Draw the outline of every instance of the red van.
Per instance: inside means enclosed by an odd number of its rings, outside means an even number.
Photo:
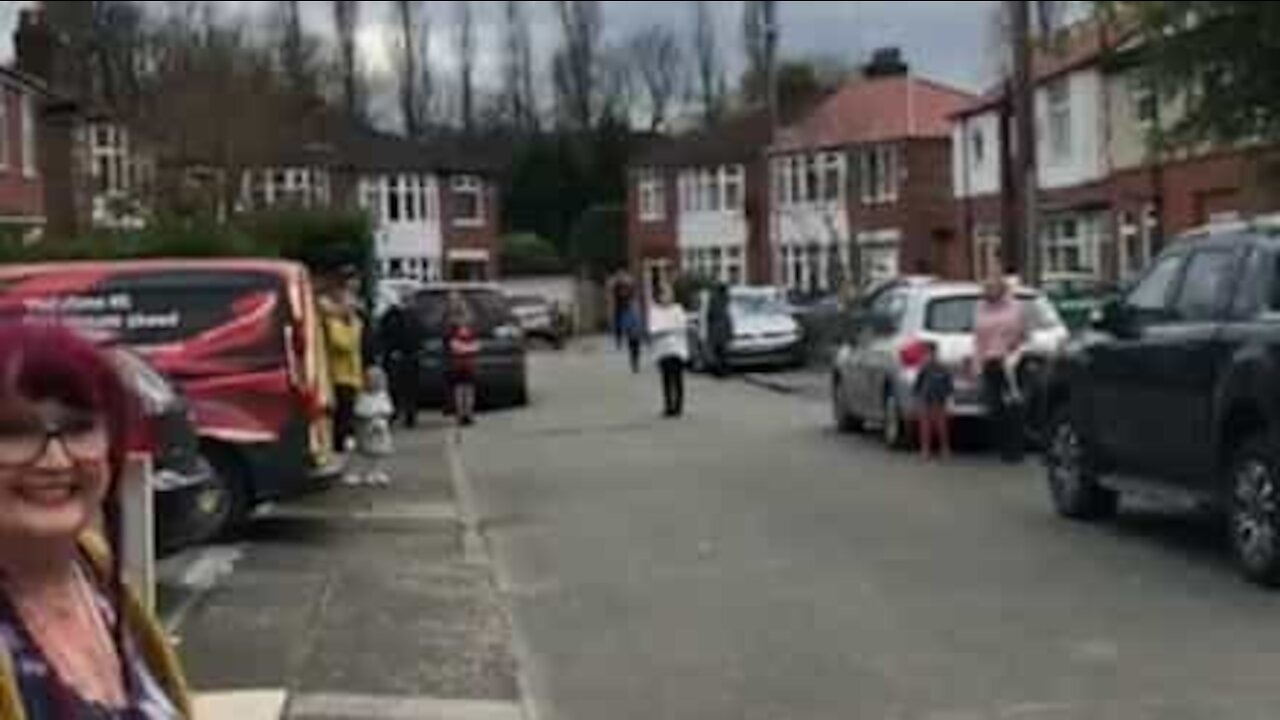
[[[127,345],[180,386],[191,405],[202,448],[232,499],[224,524],[228,529],[242,522],[256,504],[318,487],[331,465],[328,413],[331,395],[319,315],[309,274],[302,265],[286,261],[217,259],[35,264],[0,267],[0,319],[29,321],[55,319],[78,328],[107,345]]]

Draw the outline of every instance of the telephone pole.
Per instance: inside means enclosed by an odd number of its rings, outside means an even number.
[[[766,40],[766,64],[767,102],[769,110],[771,126],[771,135],[776,135],[780,122],[778,83],[777,53],[779,33],[777,18],[777,2],[770,0],[763,3]]]
[[[1013,193],[1018,211],[1018,237],[1005,240],[1006,249],[1015,251],[1006,260],[1006,269],[1017,270],[1027,284],[1038,285],[1040,278],[1040,248],[1038,228],[1038,202],[1034,98],[1035,84],[1032,65],[1031,4],[1030,0],[1008,0],[1006,5],[1011,26],[1011,42],[1013,58],[1012,104],[1014,147],[1013,159],[1014,165],[1013,179],[1017,186]]]

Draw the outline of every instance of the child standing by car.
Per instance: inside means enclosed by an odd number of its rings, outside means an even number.
[[[344,479],[347,485],[366,485],[385,486],[390,484],[390,477],[383,467],[384,460],[394,452],[391,424],[395,414],[395,408],[389,395],[387,376],[381,368],[372,367],[367,370],[364,387],[356,401],[354,411],[356,422],[356,455],[352,467]]]
[[[452,394],[453,408],[459,424],[468,427],[474,423],[476,358],[480,350],[480,345],[471,323],[470,314],[461,296],[455,295],[450,299],[447,345],[449,361],[448,374],[448,385]]]
[[[948,410],[954,391],[954,381],[951,373],[937,358],[937,344],[925,343],[925,362],[917,377],[914,390],[919,409],[919,428],[921,451],[924,458],[928,459],[931,455],[933,437],[937,438],[939,455],[944,458],[950,457],[950,443]]]

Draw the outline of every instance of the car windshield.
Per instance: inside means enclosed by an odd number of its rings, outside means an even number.
[[[927,304],[925,316],[925,329],[931,332],[941,334],[969,334],[973,332],[975,319],[980,296],[958,296],[932,300]],[[1034,331],[1054,328],[1061,325],[1056,312],[1045,298],[1038,296],[1018,296],[1028,328]]]
[[[506,298],[496,291],[488,290],[459,290],[458,293],[467,308],[470,320],[477,332],[486,334],[501,326],[512,324],[511,312]],[[427,332],[437,335],[444,333],[450,290],[429,290],[415,295],[414,304]]]
[[[509,305],[513,308],[536,308],[544,306],[548,303],[542,298],[537,296],[513,296],[508,299]]]
[[[736,294],[731,297],[730,305],[733,311],[745,315],[762,315],[785,314],[788,306],[775,294],[753,293],[751,294]]]

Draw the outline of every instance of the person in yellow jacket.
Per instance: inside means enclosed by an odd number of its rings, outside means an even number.
[[[137,401],[109,359],[92,344],[64,327],[0,325],[0,720],[60,720],[64,718],[128,718],[142,720],[189,720],[192,716],[191,700],[181,669],[157,623],[124,584],[120,563],[111,552],[121,536],[119,501],[125,455],[132,442]],[[92,534],[100,517],[106,538]]]
[[[323,315],[330,374],[334,388],[333,436],[335,452],[347,453],[354,440],[354,411],[356,399],[363,385],[364,367],[362,352],[364,329],[352,292],[343,285],[338,285],[320,304]]]

